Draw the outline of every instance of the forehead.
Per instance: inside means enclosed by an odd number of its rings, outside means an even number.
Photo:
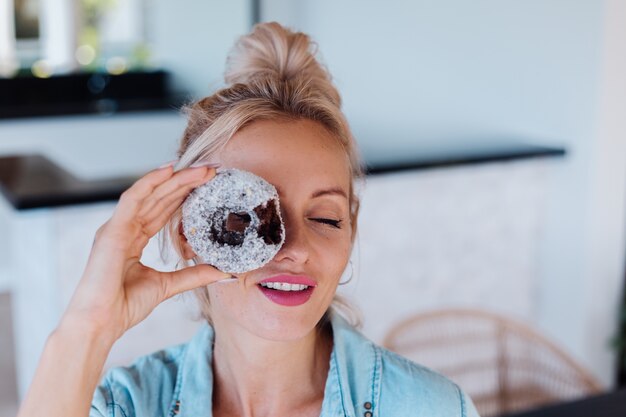
[[[339,140],[334,137],[318,122],[307,120],[260,120],[254,122],[237,132],[230,140],[220,155],[220,161],[224,168],[238,168],[252,172],[264,178],[282,190],[307,189],[329,187],[341,187],[348,193],[350,178],[350,170],[347,156]]]

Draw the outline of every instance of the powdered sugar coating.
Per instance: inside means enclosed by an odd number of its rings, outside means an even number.
[[[182,213],[183,232],[195,253],[206,263],[214,266],[220,270],[229,273],[244,273],[258,268],[269,262],[282,247],[285,234],[284,225],[280,216],[280,209],[277,189],[262,178],[249,172],[236,169],[226,169],[221,171],[210,181],[195,189],[187,198],[183,204]],[[250,224],[246,227],[242,244],[234,246],[217,242],[212,236],[212,230],[220,229],[229,213],[241,213],[246,212],[250,217]],[[267,244],[257,230],[261,222],[254,210],[257,206],[266,207],[273,199],[280,222],[280,242],[276,244]]]

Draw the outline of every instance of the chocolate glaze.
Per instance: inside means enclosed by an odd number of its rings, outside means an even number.
[[[229,223],[231,216],[235,217],[236,213],[226,213],[224,209],[220,208],[211,213],[212,220],[211,223],[210,236],[212,240],[222,245],[237,246],[241,246],[245,237],[245,226],[242,231],[241,228],[244,222],[236,222],[232,220]]]
[[[257,230],[258,236],[262,238],[266,244],[276,245],[282,241],[282,235],[281,220],[278,213],[275,200],[270,200],[265,206],[261,205],[254,208],[254,210],[261,222]]]
[[[251,215],[247,212],[226,212],[225,209],[217,209],[212,216],[213,219],[210,234],[212,240],[222,245],[237,246],[241,246],[245,239],[245,233],[251,222]],[[264,243],[272,245],[280,243],[282,238],[281,220],[278,213],[275,200],[271,200],[252,209],[261,222],[256,230],[258,236],[263,239]]]

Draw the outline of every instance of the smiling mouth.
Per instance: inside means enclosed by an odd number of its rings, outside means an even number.
[[[306,303],[310,298],[316,286],[316,282],[306,277],[284,276],[280,276],[273,279],[268,279],[256,285],[266,298],[276,304],[284,306],[297,306]]]
[[[292,291],[302,291],[308,289],[310,286],[302,284],[293,284],[282,282],[265,282],[258,284],[262,287],[279,291],[283,291],[287,292]]]

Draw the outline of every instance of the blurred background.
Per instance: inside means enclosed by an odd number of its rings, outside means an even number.
[[[111,215],[117,197],[137,176],[173,158],[186,121],[177,111],[181,103],[208,95],[221,86],[226,55],[235,40],[259,21],[276,21],[311,35],[343,96],[344,109],[368,165],[359,235],[353,256],[354,280],[340,289],[362,313],[365,335],[452,377],[471,393],[484,415],[500,415],[601,393],[616,392],[625,384],[626,307],[624,303],[626,206],[626,3],[619,0],[440,0],[344,1],[230,0],[0,0],[0,345],[0,417],[12,415],[31,378],[46,338],[57,322],[84,267],[95,230]],[[187,340],[197,328],[192,297],[180,297],[159,307],[151,317],[118,341],[106,366],[129,364],[138,355]],[[142,260],[152,266],[172,269],[172,260],[159,258],[156,242],[151,242]],[[427,353],[435,345],[443,356]]]

